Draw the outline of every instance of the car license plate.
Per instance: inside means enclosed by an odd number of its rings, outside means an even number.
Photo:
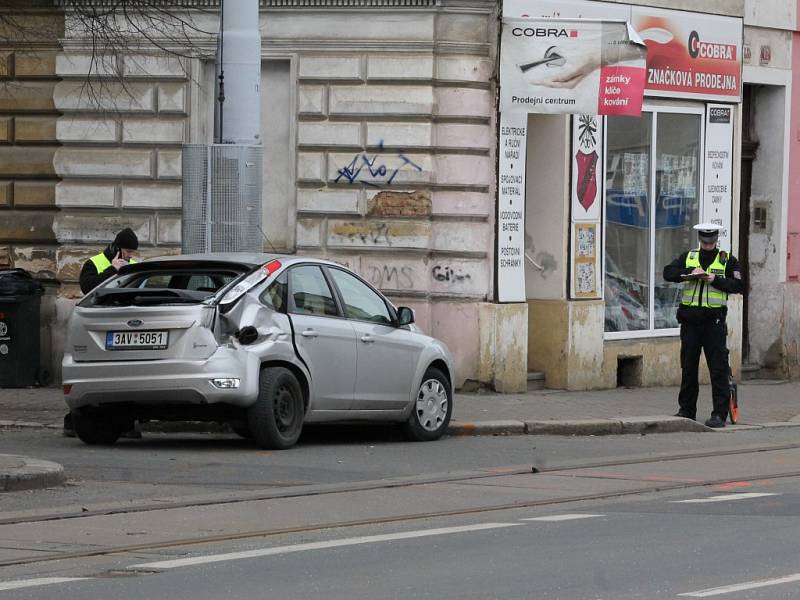
[[[106,350],[162,350],[168,348],[168,331],[128,331],[124,332],[112,331],[108,331],[106,335]]]

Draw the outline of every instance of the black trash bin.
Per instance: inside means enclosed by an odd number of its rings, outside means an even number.
[[[0,269],[0,388],[18,388],[36,385],[40,364],[40,309],[43,286],[26,271],[22,269]]]

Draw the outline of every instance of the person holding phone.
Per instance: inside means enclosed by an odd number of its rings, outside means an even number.
[[[113,242],[100,253],[92,257],[85,262],[80,273],[79,280],[81,291],[86,294],[107,279],[116,274],[119,269],[133,261],[133,254],[138,248],[138,239],[134,231],[130,228],[125,228],[117,234]]]
[[[114,275],[125,265],[135,262],[133,255],[138,248],[138,239],[134,231],[130,228],[125,228],[117,234],[113,242],[100,253],[87,260],[83,266],[79,278],[80,289],[85,295],[100,284]],[[75,437],[71,414],[64,416],[63,432],[66,437]],[[141,433],[135,425],[130,431],[123,433],[122,437],[137,439],[141,437]]]
[[[699,392],[698,375],[700,353],[704,351],[711,378],[713,406],[711,417],[704,423],[710,427],[719,428],[724,427],[728,412],[730,391],[726,317],[728,295],[744,292],[745,287],[739,262],[734,256],[717,247],[720,225],[708,223],[702,223],[694,226],[699,238],[699,247],[683,253],[663,269],[663,278],[667,281],[683,284],[682,300],[677,309],[677,319],[680,324],[682,381],[678,398],[679,410],[676,416],[695,419],[697,400]]]

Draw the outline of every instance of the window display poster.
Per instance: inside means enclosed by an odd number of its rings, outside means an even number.
[[[571,192],[572,196],[571,209],[571,217],[574,222],[599,222],[601,214],[602,184],[603,119],[598,115],[574,115],[572,119],[572,147],[571,160],[572,164],[571,177]]]
[[[639,116],[641,112],[645,79],[646,48],[627,22],[548,19],[520,19],[504,18],[502,25],[500,77],[500,112],[622,115]]]
[[[572,228],[573,232],[572,239],[572,275],[571,298],[596,299],[601,297],[599,282],[600,264],[599,239],[600,223],[573,223]]]
[[[715,223],[722,227],[719,238],[719,248],[731,252],[732,184],[732,159],[734,123],[733,105],[708,104],[706,109],[705,160],[702,216],[701,221]]]
[[[623,182],[622,189],[624,195],[640,197],[647,195],[649,186],[648,155],[641,153],[625,152],[623,155]]]
[[[502,113],[500,121],[499,162],[497,253],[497,298],[499,302],[522,302],[526,301],[524,232],[525,222],[525,176],[526,152],[527,114],[510,114]]]

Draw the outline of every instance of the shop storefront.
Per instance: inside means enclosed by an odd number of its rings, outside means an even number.
[[[531,63],[527,56],[510,56],[516,49],[513,42],[501,44],[501,89],[499,259],[516,254],[514,243],[523,244],[524,266],[509,273],[508,265],[498,264],[498,294],[501,301],[526,301],[529,309],[528,370],[544,372],[548,387],[575,389],[638,385],[675,384],[679,379],[677,307],[681,286],[663,281],[662,266],[697,243],[691,226],[705,220],[722,225],[721,248],[737,253],[738,179],[743,23],[741,18],[648,7],[585,1],[511,0],[504,5],[504,36],[513,28],[548,36],[546,23],[565,23],[555,28],[569,37],[583,36],[586,22],[628,23],[631,41],[647,46],[641,111],[619,110],[628,80],[619,74],[607,77],[603,72],[610,60],[599,60],[601,78],[598,107],[585,113],[570,109],[569,99],[558,100],[567,108],[538,106],[529,98],[527,115],[502,97],[513,64],[522,69]],[[573,92],[579,107],[586,84],[557,76],[577,54],[554,34],[547,52],[563,56],[561,63],[536,65],[542,75],[528,80],[557,88],[565,99]],[[504,205],[503,177],[524,189],[524,236],[504,235],[505,215],[517,214]],[[526,167],[512,180],[508,165],[504,171],[504,145],[515,132],[524,139],[522,157],[511,156]],[[740,362],[740,304],[734,300],[729,315],[731,362],[736,371]],[[628,55],[620,63],[635,68]]]

